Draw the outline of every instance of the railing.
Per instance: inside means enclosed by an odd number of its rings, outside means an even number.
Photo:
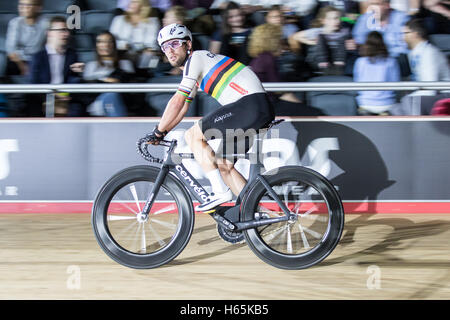
[[[147,92],[174,92],[178,87],[178,83],[162,84],[134,83],[136,84],[64,84],[58,85],[44,84],[46,85],[39,84],[13,85],[15,84],[0,85],[0,93],[22,93],[26,94],[35,93],[47,94],[46,107],[46,117],[54,117],[54,102],[56,93],[93,93],[116,92],[138,93]],[[263,83],[264,88],[268,91],[284,92],[339,91],[376,91],[380,90],[405,91],[430,90],[450,90],[450,82],[283,82],[277,83]]]

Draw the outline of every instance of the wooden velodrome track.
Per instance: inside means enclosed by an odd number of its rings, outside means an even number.
[[[213,220],[205,214],[196,214],[195,232],[184,252],[168,265],[156,269],[144,270],[129,269],[114,262],[100,249],[94,237],[90,222],[90,214],[0,214],[0,239],[2,246],[0,257],[0,299],[111,299],[206,300],[261,299],[267,300],[288,299],[302,300],[311,299],[450,299],[450,214],[347,214],[345,229],[341,242],[333,253],[319,265],[305,270],[290,271],[277,269],[261,261],[245,244],[232,245],[220,240]]]

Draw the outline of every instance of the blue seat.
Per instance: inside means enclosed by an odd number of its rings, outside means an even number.
[[[74,4],[76,4],[76,0],[56,0],[58,1],[52,0],[43,0],[43,9],[42,9],[44,13],[48,12],[59,13],[66,13],[68,7]]]
[[[97,57],[96,55],[96,51],[94,50],[77,50],[78,61],[86,63],[91,61],[95,61]]]
[[[0,13],[0,38],[6,38],[7,29],[9,21],[18,16],[18,14],[16,13]]]
[[[309,106],[314,107],[321,110],[325,115],[332,116],[357,116],[357,111],[358,105],[355,96],[345,93],[332,93],[324,92],[326,93],[319,94],[312,97],[308,103]]]
[[[19,12],[18,11],[18,0],[3,0],[1,1],[0,2],[0,12],[15,13]]]
[[[73,47],[77,50],[86,51],[90,51],[95,50],[95,46],[96,46],[94,38],[94,35],[89,33],[81,33],[78,32],[73,35],[72,39],[72,43]]]
[[[428,36],[431,43],[435,45],[438,49],[446,55],[449,61],[450,61],[450,34],[433,34]]]
[[[81,28],[80,32],[87,33],[97,34],[105,30],[109,30],[112,21],[115,15],[111,12],[93,10],[91,11],[86,11],[81,13]]]
[[[84,10],[94,10],[109,11],[113,11],[116,7],[117,1],[105,0],[82,0],[80,3]]]
[[[2,51],[0,51],[0,78],[1,78],[5,75],[7,59],[6,56],[6,52]]]

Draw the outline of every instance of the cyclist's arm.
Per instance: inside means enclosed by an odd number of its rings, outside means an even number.
[[[201,58],[197,55],[193,54],[187,61],[183,71],[183,78],[179,86],[177,91],[170,100],[164,112],[159,125],[158,126],[158,130],[162,132],[166,131],[168,132],[174,128],[183,118],[189,108],[189,106],[196,94],[197,90],[196,86],[199,75],[201,71]],[[190,63],[192,59],[194,62]]]
[[[186,97],[176,92],[169,101],[163,114],[160,122],[158,126],[158,130],[162,132],[166,131],[168,132],[174,128],[183,118],[187,111],[189,107],[190,103],[186,102]]]

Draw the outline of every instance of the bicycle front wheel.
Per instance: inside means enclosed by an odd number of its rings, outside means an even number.
[[[344,225],[344,210],[339,196],[332,184],[324,177],[318,173],[305,167],[290,166],[277,169],[277,173],[264,174],[264,177],[286,207],[297,216],[297,220],[276,223],[255,228],[244,231],[245,238],[252,251],[264,261],[276,267],[284,269],[302,269],[310,267],[322,261],[334,250],[341,237]],[[281,217],[285,215],[279,206],[269,194],[262,184],[258,181],[250,191],[243,205],[241,221]]]
[[[100,190],[95,200],[92,212],[92,224],[97,241],[103,250],[115,261],[128,267],[140,269],[154,268],[169,262],[179,255],[187,244],[193,231],[194,221],[194,212],[192,202],[188,194],[179,181],[175,179],[169,174],[164,181],[148,216],[143,216],[141,213],[147,199],[150,194],[159,171],[157,167],[145,166],[136,166],[121,171],[108,180]]]

